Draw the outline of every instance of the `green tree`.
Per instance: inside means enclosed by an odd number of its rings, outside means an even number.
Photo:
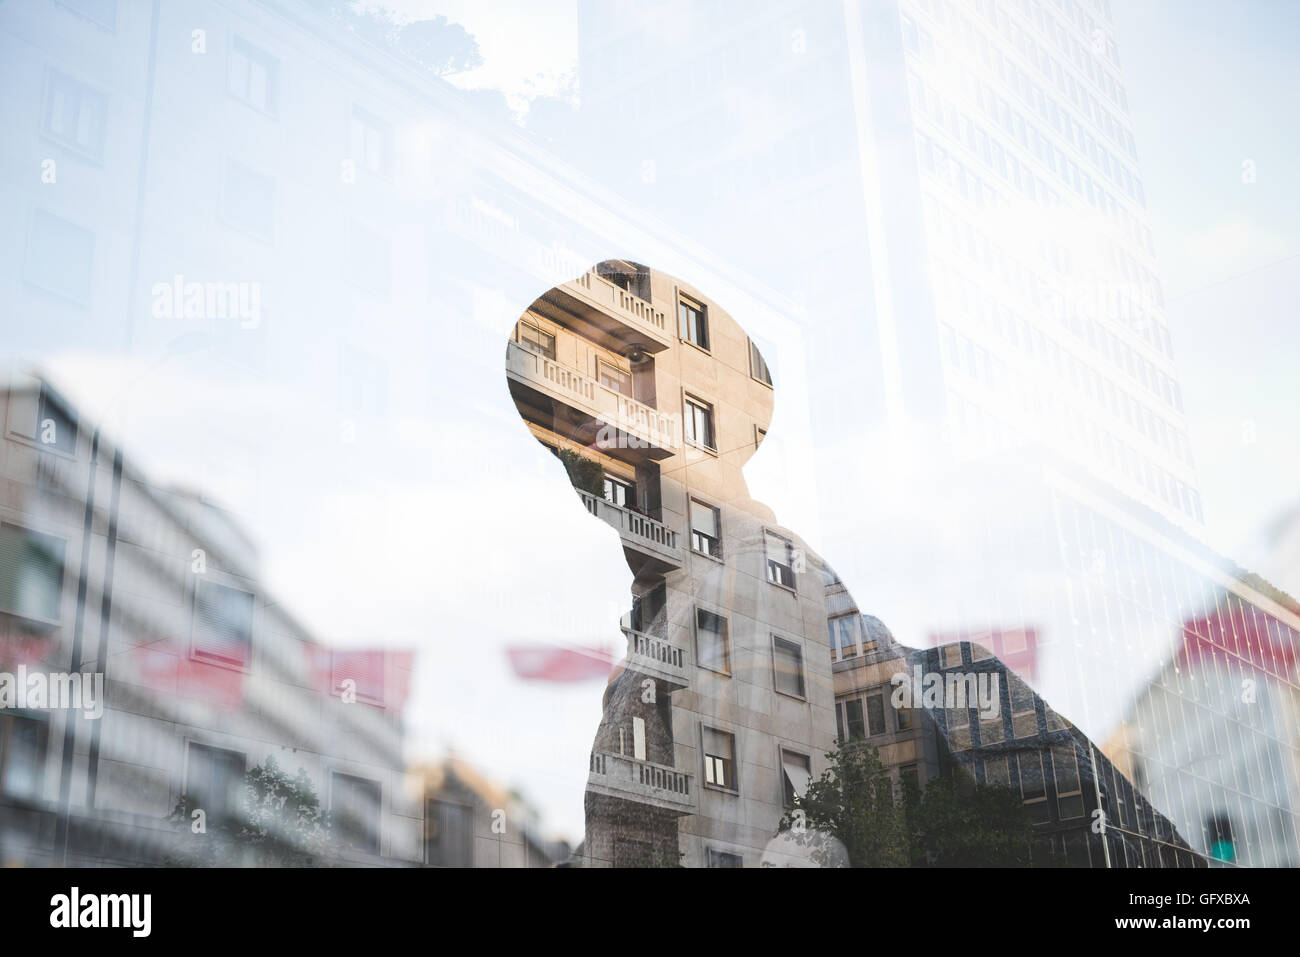
[[[812,861],[824,865],[833,864],[841,844],[852,867],[899,867],[909,865],[906,822],[902,807],[895,799],[892,781],[880,760],[876,749],[858,741],[846,742],[826,755],[832,764],[817,781],[810,782],[803,797],[782,818],[779,830],[791,832],[799,843],[809,848]]]
[[[919,867],[984,867],[1031,866],[1032,824],[1020,795],[1009,788],[976,784],[964,771],[953,776],[937,778],[929,782],[922,794],[910,781],[905,783],[902,801],[906,820],[912,865]]]
[[[907,779],[899,795],[875,748],[860,741],[849,741],[826,755],[831,765],[783,817],[779,830],[791,833],[817,864],[835,867],[846,853],[850,867],[1030,866],[1033,837],[1032,825],[1018,794],[1007,788],[978,785],[963,771],[928,781],[924,792]]]
[[[205,820],[205,831],[194,833],[194,812],[200,809],[196,800],[188,795],[183,796],[166,820],[191,842],[179,859],[170,856],[165,860],[168,865],[294,867],[319,865],[329,853],[329,821],[321,807],[315,788],[305,770],[301,769],[292,777],[281,769],[273,756],[269,756],[263,763],[248,770],[241,784],[236,811],[231,820]]]
[[[604,497],[604,470],[599,463],[571,449],[563,448],[556,452],[564,466],[574,487],[599,497]]]

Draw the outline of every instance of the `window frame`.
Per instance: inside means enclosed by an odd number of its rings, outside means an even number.
[[[193,793],[194,753],[195,749],[222,755],[238,755],[241,760],[242,775],[246,777],[249,769],[249,756],[247,752],[187,737],[185,744],[185,762],[184,773],[181,785],[181,795],[197,802],[202,800],[204,796]],[[196,808],[204,810],[206,820],[210,823],[218,823],[238,819],[238,796],[236,796],[234,805],[230,810],[229,817],[214,817],[215,808],[205,808],[202,803],[196,803]]]
[[[796,700],[807,701],[807,679],[803,648],[799,643],[772,633],[770,647],[773,678],[773,688],[776,693]],[[780,680],[781,670],[778,665],[778,659],[777,655],[778,645],[784,645],[793,650],[797,656],[798,670],[797,674],[799,691],[795,692],[785,690],[780,687]]]
[[[346,850],[376,857],[382,856],[384,821],[384,788],[382,780],[369,777],[334,767],[329,770],[329,805],[332,835],[336,840],[340,840]],[[374,850],[364,847],[357,847],[340,838],[337,829],[342,819],[336,803],[336,787],[339,778],[346,778],[374,786],[378,791],[374,837]]]
[[[474,864],[475,835],[474,830],[476,825],[474,804],[468,802],[440,796],[429,796],[425,802],[424,853],[424,863],[428,866],[442,868],[472,868]],[[465,851],[468,859],[466,863],[435,861],[431,860],[430,847],[433,838],[429,832],[429,826],[432,820],[432,812],[443,807],[455,808],[460,812],[465,812],[462,821],[469,823],[464,835],[464,847],[449,848],[453,855],[456,851]],[[444,832],[439,833],[438,838],[443,836]]]
[[[732,673],[731,664],[730,622],[726,616],[705,607],[696,605],[694,614],[693,629],[695,644],[695,662],[698,667],[713,673],[730,677]],[[705,658],[700,651],[700,617],[701,613],[710,615],[722,622],[722,639],[724,666],[726,670],[720,670],[705,663]]]
[[[868,739],[884,736],[890,733],[889,724],[885,707],[886,697],[886,691],[882,690],[868,691],[862,694],[865,728]],[[880,731],[874,731],[872,727],[871,701],[878,701],[880,706],[879,715]]]
[[[251,673],[256,633],[257,605],[257,593],[230,582],[226,578],[210,570],[194,577],[195,581],[190,596],[189,660],[244,673]],[[242,592],[250,597],[250,613],[246,657],[241,661],[210,653],[205,653],[198,648],[196,641],[199,593],[200,587],[206,585]]]
[[[631,371],[622,368],[614,362],[602,356],[597,356],[596,381],[601,387],[629,399],[634,399],[634,390],[633,375]],[[605,383],[605,368],[612,370],[617,375],[614,377],[622,377],[626,382],[628,391],[625,392],[621,389],[617,389]]]
[[[748,343],[750,378],[770,388],[774,388],[770,368],[752,337],[747,338]],[[764,375],[759,375],[759,369],[756,365],[760,367]]]
[[[237,32],[232,32],[229,36],[226,62],[226,92],[231,98],[267,118],[278,121],[281,88],[280,79],[282,59]],[[259,105],[249,96],[245,96],[234,89],[234,59],[237,52],[251,67],[256,60],[267,72],[267,87],[269,107]],[[246,49],[237,50],[239,44]]]
[[[706,724],[700,722],[700,752],[702,763],[701,783],[703,787],[718,791],[737,795],[740,793],[738,767],[738,740],[735,731]],[[725,736],[730,740],[730,758],[709,754],[706,749],[706,737],[708,732]],[[711,760],[726,762],[722,767],[723,772],[730,770],[732,785],[715,783],[707,779],[713,771]]]
[[[744,869],[744,858],[742,853],[738,851],[719,848],[710,846],[706,848],[706,866],[710,869]],[[714,861],[723,858],[735,859],[736,864],[718,864]]]
[[[47,767],[49,760],[50,724],[48,713],[38,713],[13,709],[0,710],[0,799],[41,801],[44,792]],[[12,756],[14,752],[13,744],[15,727],[19,721],[32,724],[37,729],[36,764],[34,771],[33,794],[25,795],[11,790],[8,781]]]
[[[863,698],[861,695],[856,695],[843,701],[844,715],[845,742],[849,742],[859,740],[864,741],[868,740],[868,727]],[[856,704],[858,713],[858,722],[861,728],[861,734],[856,736],[853,733],[853,724],[849,711],[849,707]]]
[[[108,141],[109,95],[98,87],[52,65],[47,65],[45,73],[45,79],[41,102],[40,131],[42,137],[70,153],[79,159],[100,167],[104,164]],[[100,110],[98,136],[96,141],[89,145],[82,145],[74,136],[54,130],[50,123],[50,112],[55,84],[61,81],[75,89],[77,109],[75,119],[79,126],[82,110],[87,102],[87,95],[98,100]]]
[[[679,339],[707,353],[711,353],[707,304],[679,290],[677,298],[678,308],[678,333]],[[699,320],[693,323],[694,330],[688,328],[686,312],[693,312]],[[700,341],[688,334],[691,330],[702,334]]]
[[[30,614],[17,608],[0,607],[0,614],[25,621],[53,628],[60,627],[63,621],[62,615],[64,591],[67,583],[68,563],[67,553],[68,539],[22,523],[2,519],[0,526],[16,530],[21,535],[23,547],[27,547],[27,541],[32,536],[53,540],[61,545],[63,554],[54,556],[58,566],[58,582],[55,601],[56,617],[51,618]]]
[[[540,323],[521,318],[517,325],[516,334],[516,342],[519,347],[531,353],[548,359],[553,362],[557,361],[558,336],[553,332],[542,327]],[[526,326],[539,334],[550,339],[550,351],[535,349],[524,340],[523,330]]]
[[[810,754],[787,747],[783,744],[778,746],[778,764],[781,780],[783,799],[783,808],[788,809],[795,807],[799,798],[793,787],[785,770],[786,754],[807,763],[808,782],[810,786],[814,779],[812,758]]]
[[[797,591],[797,577],[794,568],[794,542],[768,528],[764,528],[764,559],[765,579],[769,583],[793,592]],[[772,538],[784,543],[787,560],[784,564],[774,561],[768,553]],[[790,579],[789,583],[780,580],[780,576],[773,577],[773,565],[786,569]]]
[[[629,509],[637,507],[637,495],[638,487],[635,480],[630,480],[606,469],[603,474],[604,493],[604,501],[619,508]],[[622,503],[612,500],[609,495],[611,485],[623,488],[627,493]]]
[[[716,413],[714,404],[702,399],[690,393],[683,393],[683,437],[688,445],[714,455],[718,454]],[[696,420],[693,410],[703,413],[712,445],[702,443],[694,436]]]
[[[720,562],[724,560],[722,545],[722,530],[721,509],[693,496],[688,499],[688,523],[690,534],[691,549],[694,554],[702,555]],[[716,536],[710,536],[696,529],[694,521],[694,514],[697,506],[708,510],[713,514]],[[704,550],[696,546],[696,535],[712,540],[715,550]]]

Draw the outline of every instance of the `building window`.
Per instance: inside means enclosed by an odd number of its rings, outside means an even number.
[[[833,659],[837,661],[857,655],[857,626],[858,616],[854,614],[828,619],[828,628],[830,644]]]
[[[103,159],[106,127],[107,103],[105,96],[91,87],[52,69],[47,77],[43,115],[43,131],[49,137],[91,159],[98,161]]]
[[[784,806],[789,808],[804,797],[811,779],[811,762],[809,756],[782,749],[781,756]]]
[[[730,672],[727,619],[703,609],[697,609],[697,626],[696,630],[697,662],[701,667],[724,674]]]
[[[1064,820],[1083,816],[1084,808],[1076,753],[1073,746],[1067,745],[1054,747],[1051,752],[1057,796],[1057,804],[1060,819]]]
[[[1035,694],[1026,683],[1013,673],[1008,672],[1008,679],[1011,707],[1013,736],[1017,738],[1037,736],[1038,731]]]
[[[899,731],[911,730],[914,726],[914,714],[912,708],[900,707],[895,710],[896,722]]]
[[[468,805],[431,799],[426,807],[426,861],[430,866],[468,868],[473,866],[473,809]]]
[[[38,800],[42,794],[46,751],[48,740],[48,726],[46,721],[19,714],[0,713],[0,794],[23,800]]]
[[[391,281],[391,244],[388,237],[353,220],[348,226],[346,240],[346,258],[349,277],[356,286],[377,298],[385,299],[390,295]]]
[[[619,368],[603,360],[598,360],[598,372],[601,385],[613,391],[630,398],[633,394],[632,378],[630,373]]]
[[[232,824],[238,812],[244,784],[246,758],[242,752],[190,743],[188,750],[188,764],[186,775],[185,794],[193,803],[193,808],[203,809],[208,824]]]
[[[379,782],[335,771],[331,781],[331,811],[335,833],[344,845],[350,849],[373,855],[380,854],[382,790]]]
[[[24,275],[28,281],[41,288],[83,305],[90,303],[92,290],[95,237],[92,232],[42,210],[37,210],[34,214],[26,248]]]
[[[1003,756],[995,758],[986,758],[984,762],[984,785],[995,787],[1009,787],[1010,783],[1008,758]]]
[[[972,735],[968,708],[946,709],[946,721],[948,736],[948,744],[953,751],[961,751],[970,749],[972,745]]]
[[[845,712],[845,721],[847,726],[848,736],[850,740],[864,739],[866,735],[862,699],[853,699],[846,702],[844,706]]]
[[[0,610],[26,618],[53,623],[59,620],[65,545],[64,540],[7,523],[0,525]]]
[[[707,784],[734,791],[738,790],[735,778],[735,736],[731,733],[705,727],[703,731],[704,778]]]
[[[775,678],[775,687],[778,692],[802,698],[805,694],[802,658],[802,651],[799,645],[781,638],[773,636],[773,655]]]
[[[865,701],[869,736],[875,736],[885,734],[887,729],[885,721],[884,700],[884,694],[874,694],[866,697]]]
[[[333,650],[332,655],[332,688],[334,694],[346,694],[350,689],[358,700],[380,705],[384,704],[385,684],[385,653],[381,650]]]
[[[766,573],[768,581],[789,588],[795,588],[795,579],[793,567],[793,548],[791,542],[771,532],[766,532]]]
[[[690,503],[690,510],[692,541],[692,550],[721,559],[720,516],[719,509],[696,500],[692,499]]]
[[[705,350],[709,349],[709,341],[706,308],[701,304],[686,297],[680,297],[679,302],[679,325],[681,338]]]
[[[920,783],[917,765],[913,764],[901,766],[899,770],[899,781],[901,790],[904,794],[908,793],[909,789],[914,792],[919,792]]]
[[[759,381],[771,386],[772,382],[770,371],[762,355],[754,341],[750,338],[749,343],[750,369],[751,376]]]
[[[636,503],[636,485],[613,475],[606,474],[604,478],[604,499],[614,505],[626,508],[634,507]]]
[[[277,115],[279,63],[278,59],[236,35],[232,42],[229,65],[228,90],[234,97],[260,111],[272,116]]]
[[[228,224],[255,237],[269,242],[273,238],[275,187],[274,180],[232,160],[228,162],[222,198],[222,216]]]
[[[740,854],[709,848],[708,853],[708,868],[743,868],[743,858]]]
[[[1027,750],[1019,753],[1018,758],[1020,785],[1023,800],[1033,823],[1043,823],[1049,820],[1041,754],[1038,750]]]
[[[253,609],[253,595],[248,592],[214,582],[208,579],[200,579],[196,586],[193,631],[193,649],[196,657],[247,667],[251,659],[251,648]]]
[[[699,400],[687,397],[685,404],[685,429],[687,441],[694,445],[716,451],[716,445],[712,406]]]
[[[556,338],[553,334],[549,333],[530,323],[522,322],[519,325],[519,344],[526,349],[552,360],[556,359]]]
[[[393,171],[393,133],[390,125],[362,108],[354,105],[351,112],[349,131],[349,148],[353,163],[373,174],[391,179]]]

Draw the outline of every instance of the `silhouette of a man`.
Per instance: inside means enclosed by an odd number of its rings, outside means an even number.
[[[1172,827],[1085,737],[983,647],[965,641],[930,650],[901,646],[880,621],[861,613],[839,578],[763,504],[749,497],[742,470],[765,436],[774,403],[770,372],[753,341],[714,301],[680,280],[628,261],[607,261],[536,299],[514,327],[506,354],[508,387],[530,431],[560,457],[588,512],[617,529],[633,577],[633,609],[623,622],[629,653],[607,686],[590,763],[581,864],[600,866],[748,866],[808,863],[808,855],[776,832],[824,769],[837,740],[866,739],[877,746],[890,774],[923,784],[939,775],[1011,787],[1022,797],[1038,828],[1034,861],[1115,866],[1204,866]],[[833,670],[831,642],[852,665]]]

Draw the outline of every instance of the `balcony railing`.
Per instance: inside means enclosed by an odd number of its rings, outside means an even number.
[[[686,649],[664,638],[625,628],[624,632],[628,638],[628,668],[662,679],[676,687],[686,687],[689,682],[689,656]]]
[[[696,808],[692,775],[672,767],[635,759],[628,756],[604,751],[593,751],[591,755],[588,788],[607,795],[639,801],[688,814]]]
[[[563,288],[572,295],[606,313],[612,315],[631,329],[643,334],[659,345],[667,346],[670,342],[671,331],[668,317],[664,311],[599,275],[593,270],[589,270],[580,277],[564,284]]]
[[[573,407],[590,414],[593,419],[613,427],[627,436],[623,437],[610,436],[606,438],[616,443],[628,438],[658,449],[676,451],[678,447],[676,422],[674,417],[606,387],[582,372],[511,342],[507,352],[507,371],[514,378],[546,393]]]
[[[577,490],[588,511],[619,530],[624,543],[672,567],[680,567],[683,560],[677,533],[662,523],[650,517],[609,502],[603,498],[582,490]]]

